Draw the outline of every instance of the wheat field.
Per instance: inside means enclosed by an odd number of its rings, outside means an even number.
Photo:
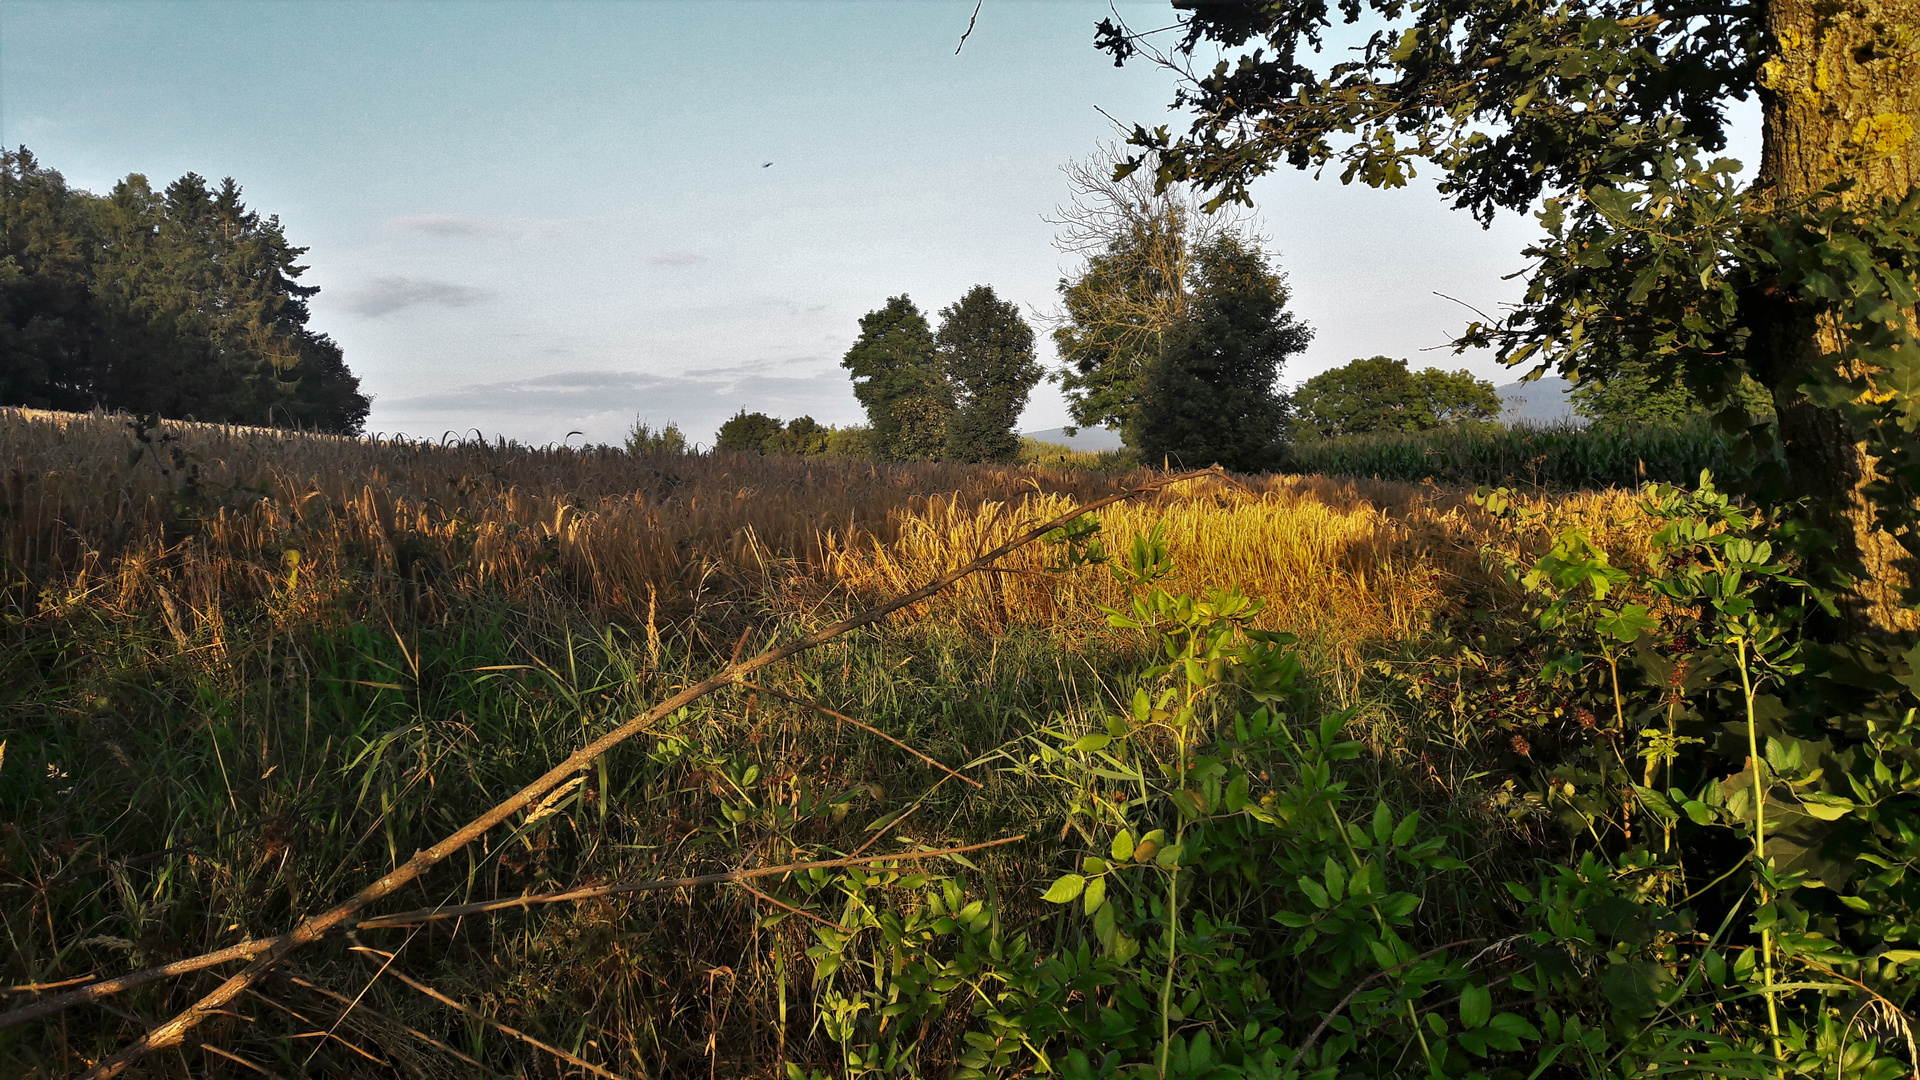
[[[8,684],[0,690],[0,919],[10,942],[5,979],[15,989],[134,968],[281,931],[315,904],[380,874],[580,743],[711,670],[742,642],[792,635],[911,588],[1070,506],[1155,478],[1062,468],[915,466],[720,455],[638,458],[617,450],[391,443],[239,428],[0,409],[0,571]],[[407,903],[470,901],[575,883],[688,873],[861,849],[910,813],[918,840],[961,843],[1062,826],[1009,755],[1042,724],[1091,724],[1100,698],[1126,686],[1127,648],[1098,612],[1126,595],[1103,566],[1051,573],[1058,550],[1039,545],[767,678],[784,692],[829,703],[982,780],[977,794],[862,730],[753,693],[731,692],[673,719],[652,744],[614,753],[560,811],[483,845]],[[291,966],[245,1016],[207,1025],[207,1043],[336,1075],[461,1076],[472,1070],[407,1033],[423,1033],[508,1071],[568,1076],[563,1062],[489,1028],[500,1021],[630,1075],[782,1075],[778,1063],[831,1060],[821,1029],[807,1026],[806,923],[770,924],[767,894],[736,890],[620,900],[430,932],[401,967],[488,1020],[452,1013],[338,949]],[[1371,663],[1422,637],[1441,612],[1503,600],[1480,552],[1496,533],[1465,493],[1434,487],[1296,476],[1208,477],[1099,512],[1108,546],[1163,528],[1177,569],[1167,587],[1197,593],[1236,586],[1267,603],[1260,624],[1299,634],[1332,695],[1354,696]],[[211,972],[0,1035],[0,1058],[15,1075],[65,1076],[191,1000]],[[1606,492],[1531,503],[1549,514],[1532,534],[1499,542],[1544,545],[1557,525],[1578,524],[1626,559],[1644,542],[1630,495]],[[981,872],[1009,884],[1043,873],[1046,854],[1001,849]],[[152,1065],[155,1075],[246,1075],[212,1050]],[[962,1050],[963,1018],[926,1036],[927,1070]],[[338,1016],[338,1040],[299,1041],[327,1027],[317,1015]],[[269,1034],[259,1008],[291,1026]]]

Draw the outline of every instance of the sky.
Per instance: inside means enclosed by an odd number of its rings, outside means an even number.
[[[314,327],[337,339],[373,401],[368,431],[431,438],[474,431],[532,442],[617,441],[634,421],[674,422],[699,443],[739,408],[842,424],[863,419],[839,360],[857,335],[859,316],[906,292],[931,316],[982,282],[1038,317],[1055,310],[1057,282],[1076,262],[1055,249],[1046,216],[1068,196],[1059,168],[1116,136],[1113,121],[1171,124],[1172,77],[1139,61],[1117,69],[1091,42],[1106,3],[985,1],[962,49],[973,0],[838,3],[490,2],[483,0],[221,3],[0,0],[0,142],[27,147],[76,186],[102,192],[133,171],[162,184],[186,172],[238,180],[251,207],[280,218],[292,243],[307,247]],[[1474,315],[1515,299],[1532,221],[1508,217],[1487,230],[1444,204],[1425,181],[1389,192],[1288,171],[1255,184],[1259,224],[1316,339],[1282,376],[1290,384],[1354,358],[1382,353],[1512,381],[1488,356],[1455,356],[1442,346]],[[1069,418],[1058,387],[1038,386],[1020,429],[1056,428]],[[1139,29],[1172,22],[1166,4],[1118,5]]]

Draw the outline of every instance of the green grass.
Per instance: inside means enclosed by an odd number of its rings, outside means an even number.
[[[1287,468],[1295,472],[1416,482],[1426,480],[1467,485],[1519,485],[1558,490],[1631,487],[1648,482],[1693,484],[1704,469],[1724,476],[1734,465],[1733,448],[1728,437],[1709,430],[1659,428],[1612,430],[1567,425],[1542,427],[1458,427],[1428,432],[1346,436],[1293,444]]]
[[[10,634],[0,656],[10,676],[0,817],[0,866],[8,875],[9,982],[144,967],[279,931],[398,865],[598,733],[723,660],[695,634],[671,636],[657,648],[617,628],[555,640],[527,636],[503,608],[466,610],[458,620],[397,630],[349,624],[278,638],[267,623],[228,626],[217,650],[181,651],[158,621],[136,626],[82,608],[53,636]],[[714,696],[608,756],[552,817],[489,837],[389,903],[402,909],[547,890],[586,881],[641,880],[834,855],[904,835],[939,843],[1031,833],[1059,841],[1063,810],[1052,793],[1014,773],[978,766],[979,793],[869,734],[785,703],[740,691]],[[779,910],[742,891],[707,888],[409,931],[363,933],[365,945],[403,953],[410,976],[562,1047],[638,1075],[755,1074],[784,1059],[832,1065],[837,1051],[797,1002],[810,997],[808,922],[762,923]],[[1079,710],[1138,665],[1117,641],[1075,656],[1050,634],[1022,630],[987,643],[933,625],[854,634],[766,676],[769,685],[833,705],[956,767],[1018,746],[1051,715]],[[545,1055],[460,1019],[391,978],[367,984],[377,967],[330,946],[295,959],[290,974],[363,1003],[340,1033],[405,1074],[467,1075],[463,1066],[402,1033],[400,1023],[424,1030],[503,1070],[550,1074]],[[83,1006],[47,1026],[0,1033],[9,1075],[61,1076],[128,1038],[126,1018]],[[342,1045],[289,1039],[290,1030],[216,1017],[199,1036],[276,1069],[348,1073],[370,1064]],[[114,998],[126,1013],[158,1021],[212,986],[224,972],[209,972]],[[977,861],[1018,898],[1053,859],[1045,842]],[[313,990],[281,980],[265,996],[307,1015],[340,1013]],[[195,1051],[181,1063],[196,1075],[231,1071],[224,1061]],[[959,1054],[958,1031],[928,1051],[933,1060]],[[762,635],[796,630],[790,617],[756,627]],[[913,809],[889,834],[874,828]],[[799,898],[776,882],[761,891]]]

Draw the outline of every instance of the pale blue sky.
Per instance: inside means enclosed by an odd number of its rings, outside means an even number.
[[[840,423],[861,419],[839,362],[863,314],[904,290],[930,314],[981,281],[1024,306],[1052,308],[1055,282],[1073,263],[1053,249],[1044,216],[1067,195],[1057,168],[1113,134],[1096,106],[1128,122],[1168,123],[1169,78],[1143,65],[1116,69],[1090,43],[1105,3],[986,1],[965,51],[953,55],[972,0],[901,3],[345,3],[87,3],[74,0],[0,0],[0,139],[28,147],[78,186],[102,191],[130,171],[164,182],[186,171],[239,180],[252,206],[280,216],[293,242],[309,247],[316,327],[334,335],[375,400],[370,429],[430,436],[470,428],[543,443],[576,428],[611,442],[638,416],[677,421],[700,442],[738,407]],[[1288,172],[1256,186],[1262,226],[1318,339],[1285,375],[1290,383],[1358,356],[1386,353],[1511,380],[1487,360],[1419,350],[1443,344],[1470,316],[1435,290],[1487,308],[1518,294],[1512,273],[1533,223],[1509,220],[1487,233],[1424,188],[1381,193]],[[1030,431],[1066,421],[1058,389],[1043,384],[1021,425]],[[1137,27],[1170,22],[1166,5],[1121,5]]]

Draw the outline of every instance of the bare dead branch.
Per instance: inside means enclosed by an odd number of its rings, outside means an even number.
[[[735,882],[739,887],[756,897],[792,913],[797,914],[846,934],[854,933],[850,929],[807,910],[792,905],[742,882]]]
[[[73,985],[84,982],[95,977],[93,973],[55,982],[47,983],[24,984],[10,987],[0,988],[0,993],[37,993]]]
[[[969,24],[959,41],[955,51],[958,56],[974,29],[983,0],[977,0],[975,8],[969,20]]]
[[[388,929],[412,926],[427,922],[553,903],[577,902],[609,896],[742,881],[812,869],[835,868],[894,861],[909,861],[966,853],[1016,842],[1026,838],[1025,833],[992,841],[941,849],[911,851],[892,854],[822,860],[714,873],[705,875],[588,887],[557,893],[527,895],[518,897],[435,908],[427,908],[364,920],[356,924],[356,929]]]
[[[275,939],[263,939],[242,943],[219,950],[94,983],[66,993],[21,1006],[0,1014],[0,1029],[28,1022],[75,1005],[97,1000],[155,982],[184,975],[232,961],[250,959],[266,951]]]
[[[508,798],[334,907],[308,918],[291,931],[276,938],[241,971],[171,1019],[155,1027],[86,1074],[87,1080],[109,1080],[154,1050],[177,1045],[212,1012],[239,995],[292,952],[318,940],[368,906],[398,890],[591,765],[602,754],[686,706],[765,667],[810,650],[851,631],[878,622],[933,595],[1089,512],[1195,478],[1219,472],[1217,468],[1181,472],[1078,506],[1002,544],[921,587],[812,633],[804,634],[745,661],[731,663],[713,676],[673,694],[645,713],[601,735]]]

